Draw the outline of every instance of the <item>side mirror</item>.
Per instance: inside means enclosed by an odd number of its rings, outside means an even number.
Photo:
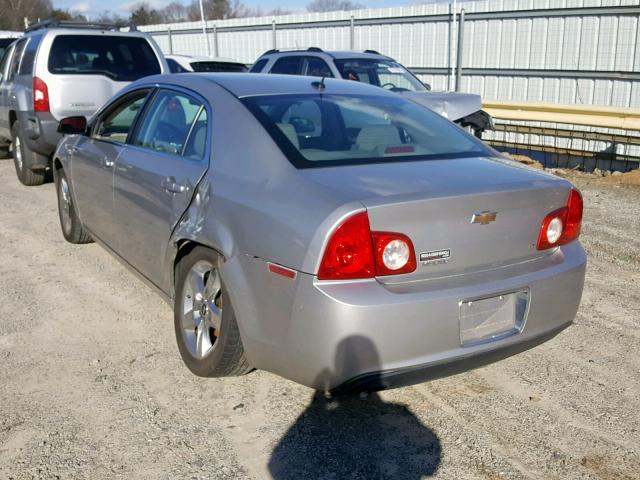
[[[57,129],[58,133],[65,135],[81,134],[85,134],[87,129],[87,119],[83,116],[73,116],[64,118],[60,121]]]

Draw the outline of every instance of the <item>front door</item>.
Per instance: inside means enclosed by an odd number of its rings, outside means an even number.
[[[160,287],[163,276],[163,260],[174,228],[191,201],[196,187],[208,167],[208,111],[204,102],[194,95],[168,89],[159,89],[139,121],[132,139],[117,160],[114,181],[114,215],[119,228],[127,234],[120,237],[117,246],[118,253],[148,279]]]
[[[121,154],[137,117],[149,92],[147,89],[134,92],[117,101],[100,115],[92,130],[91,136],[81,136],[72,151],[71,172],[78,213],[84,225],[97,237],[113,249],[114,243],[122,233],[115,227],[113,215],[113,178],[116,161]]]

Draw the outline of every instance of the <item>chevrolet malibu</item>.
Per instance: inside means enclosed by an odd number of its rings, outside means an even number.
[[[550,339],[572,323],[582,295],[587,256],[578,240],[582,217],[582,196],[569,182],[513,163],[451,123],[422,106],[381,89],[355,82],[274,75],[195,74],[187,76],[152,76],[131,84],[88,121],[83,117],[64,118],[58,127],[64,136],[53,159],[62,233],[70,243],[98,242],[173,305],[177,345],[186,366],[198,376],[239,375],[257,367],[314,388],[333,391],[385,389],[457,373],[515,354]]]

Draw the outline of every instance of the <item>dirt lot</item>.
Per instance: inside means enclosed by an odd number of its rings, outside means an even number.
[[[194,377],[182,365],[175,345],[170,308],[96,245],[72,246],[64,242],[59,230],[53,185],[26,189],[18,184],[10,161],[0,162],[0,479],[56,478],[73,479],[243,478],[310,479],[381,478],[416,479],[431,476],[450,479],[481,478],[640,478],[640,187],[615,186],[602,179],[576,179],[585,196],[586,214],[583,237],[590,261],[584,298],[575,325],[550,342],[524,354],[471,373],[366,397],[327,400],[306,388],[261,371],[240,378],[207,380]]]

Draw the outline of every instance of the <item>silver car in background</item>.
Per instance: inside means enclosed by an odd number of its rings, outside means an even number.
[[[64,238],[77,244],[95,239],[173,304],[176,336],[182,358],[191,371],[202,376],[235,375],[259,367],[314,388],[330,390],[375,390],[413,383],[470,369],[524,350],[549,339],[572,323],[581,299],[587,258],[579,240],[583,199],[568,181],[513,163],[435,113],[400,96],[362,83],[296,76],[196,74],[148,77],[132,84],[88,122],[81,116],[61,120],[60,131],[67,134],[55,153],[54,171]]]
[[[305,50],[268,50],[251,66],[250,73],[265,73],[316,76],[331,78],[339,78],[374,85],[392,91],[428,108],[459,125],[480,138],[485,130],[494,130],[493,118],[482,109],[482,101],[480,95],[456,92],[433,92],[430,85],[422,83],[412,72],[393,59],[374,50],[367,50],[363,52],[347,51],[325,51],[317,47],[312,47]]]
[[[51,162],[51,157],[61,137],[57,130],[59,120],[70,115],[91,116],[118,91],[133,81],[148,75],[165,73],[169,71],[161,51],[150,35],[135,30],[122,32],[118,26],[82,22],[44,21],[29,26],[22,37],[9,48],[0,65],[0,150],[11,144],[17,177],[25,186],[41,185],[45,180],[45,172]]]

